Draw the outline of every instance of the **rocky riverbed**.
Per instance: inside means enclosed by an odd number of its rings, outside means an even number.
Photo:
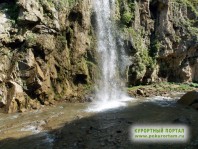
[[[178,105],[176,102],[186,91],[197,90],[198,85],[190,82],[198,82],[198,32],[197,28],[198,8],[196,0],[172,1],[166,0],[136,0],[132,1],[126,0],[115,0],[103,1],[98,5],[94,5],[91,0],[0,0],[0,109],[0,149],[33,149],[92,148],[96,149],[105,148],[157,148],[161,149],[174,148],[198,148],[197,111],[189,107],[192,106],[198,107],[196,98],[187,106]],[[175,122],[184,123],[191,128],[190,139],[187,144],[162,144],[139,144],[131,143],[129,136],[129,128],[136,123],[166,123],[171,124]],[[126,102],[124,106],[101,113],[86,112],[90,105],[87,101],[94,101],[91,95],[96,95],[94,90],[102,74],[110,74],[112,79],[107,79],[101,83],[103,89],[112,95],[116,94],[120,87],[111,88],[121,83],[114,78],[121,75],[127,87],[145,84],[152,84],[147,86],[139,86],[128,89],[128,94],[134,98]],[[100,56],[101,46],[108,51],[104,58]],[[171,82],[187,83],[185,84],[163,83],[153,84],[157,82]],[[97,38],[97,34],[103,32],[107,36]],[[103,70],[100,66],[102,60],[107,67]],[[118,68],[118,70],[111,69],[108,67]],[[99,94],[102,99],[106,96]],[[102,73],[109,69],[109,73]],[[101,16],[102,21],[96,16]],[[97,27],[100,23],[103,27]],[[116,60],[114,56],[120,56]],[[106,88],[103,86],[110,83]],[[116,75],[111,75],[114,71]],[[112,56],[108,57],[109,52]],[[2,113],[5,111],[10,114]],[[96,8],[105,8],[100,10]],[[110,100],[112,96],[108,96]]]
[[[95,149],[104,148],[146,148],[156,148],[163,149],[172,147],[173,148],[198,148],[198,131],[197,126],[198,124],[197,111],[188,107],[175,103],[183,94],[175,94],[171,97],[165,97],[161,96],[138,99],[133,99],[127,102],[127,106],[99,113],[90,113],[86,111],[90,104],[88,103],[61,103],[54,106],[42,108],[39,110],[25,113],[7,114],[0,113],[0,148],[5,149],[12,149],[16,147],[23,149],[29,148],[32,149],[44,149],[48,148],[59,149],[77,148],[75,149],[88,148],[97,148]],[[190,127],[190,139],[188,143],[184,144],[138,144],[130,142],[129,133],[129,128],[135,124],[174,124],[175,122],[185,124]]]

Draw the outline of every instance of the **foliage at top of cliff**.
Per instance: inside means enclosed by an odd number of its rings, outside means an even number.
[[[198,16],[198,1],[196,0],[174,0],[178,3],[179,3],[187,5],[187,7],[191,9],[192,13],[193,11],[196,16],[197,18]]]

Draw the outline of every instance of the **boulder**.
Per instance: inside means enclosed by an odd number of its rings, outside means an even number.
[[[7,113],[11,113],[15,112],[20,111],[25,107],[26,101],[24,95],[23,89],[20,85],[13,81],[8,81],[10,82],[7,82],[8,89],[7,100],[6,111]]]
[[[18,4],[20,8],[18,19],[19,23],[24,24],[35,23],[41,20],[43,20],[43,10],[41,6],[39,5],[39,1],[37,0],[18,0]]]
[[[137,92],[138,95],[143,96],[144,95],[144,91],[142,89],[138,89]]]
[[[198,105],[198,92],[196,91],[193,91],[189,92],[182,96],[180,100],[178,100],[178,103],[185,105],[190,106],[194,108],[198,108],[197,103]]]
[[[30,99],[29,104],[31,109],[40,109],[41,107],[40,102],[38,100],[34,100]]]

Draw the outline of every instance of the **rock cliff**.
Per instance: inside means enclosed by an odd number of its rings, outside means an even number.
[[[76,1],[63,1],[33,0],[6,0],[0,2],[0,61],[0,99],[1,105],[6,105],[6,112],[13,112],[20,111],[24,109],[35,109],[44,104],[46,105],[53,104],[54,100],[67,99],[65,100],[81,101],[84,92],[92,83],[94,79],[94,73],[96,69],[94,62],[94,46],[95,42],[90,21],[91,11],[91,4],[89,0],[81,1],[77,3]]]
[[[5,106],[6,111],[10,113],[27,109],[35,109],[43,105],[53,104],[55,100],[65,99],[71,101],[82,101],[83,97],[88,89],[91,88],[98,75],[99,70],[97,66],[96,40],[94,26],[95,24],[94,19],[95,15],[92,8],[92,4],[91,0],[62,0],[58,1],[54,0],[1,0],[0,5],[0,102],[0,106]],[[116,0],[115,14],[112,15],[117,28],[115,34],[121,42],[127,56],[127,62],[124,76],[128,85],[137,85],[143,83],[150,83],[162,80],[168,81],[185,82],[198,82],[198,8],[198,4],[196,0],[186,0],[182,1],[176,0]]]
[[[124,0],[122,1],[117,1],[118,5],[117,11],[118,21],[123,31],[128,37],[126,42],[128,53],[132,58],[132,63],[128,69],[128,81],[129,85],[136,85],[142,83],[150,83],[159,80],[181,82],[198,82],[198,21],[198,2],[195,0],[185,0],[181,1],[177,0],[134,0],[130,1]]]

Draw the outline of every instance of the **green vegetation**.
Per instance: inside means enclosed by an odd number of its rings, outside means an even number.
[[[198,22],[197,23],[198,17],[198,1],[196,0],[175,0],[175,4],[174,2],[175,5],[180,5],[186,7],[187,7],[188,11],[188,15],[190,12],[190,17],[186,18],[183,18],[180,22],[179,20],[179,25],[182,26],[186,26],[191,35],[196,36],[198,36],[198,32],[197,25],[196,25]],[[176,21],[179,18],[175,18]]]
[[[152,58],[149,54],[149,50],[146,47],[142,37],[141,38],[141,33],[138,32],[140,31],[136,31],[131,27],[129,28],[124,28],[125,35],[126,33],[127,35],[132,37],[135,48],[137,51],[136,55],[135,55],[137,63],[137,67],[135,68],[134,66],[134,72],[135,70],[138,74],[137,75],[138,77],[142,77],[142,74],[143,76],[146,70],[146,68],[152,69],[154,68],[156,64],[156,61],[153,56]]]
[[[132,51],[136,54],[132,55],[135,57],[134,64],[134,66],[130,68],[129,72],[131,73],[129,74],[135,73],[136,75],[136,79],[141,78],[143,77],[148,69],[152,71],[156,65],[156,58],[155,60],[158,51],[161,46],[161,43],[159,42],[153,43],[153,45],[152,50],[148,49],[147,43],[145,41],[144,37],[147,33],[145,32],[145,28],[141,27],[141,26],[137,29],[135,29],[132,27],[135,19],[135,10],[137,6],[136,2],[133,0],[129,1],[131,2],[124,0],[125,1],[117,0],[117,4],[119,8],[120,20],[118,20],[118,24],[121,29],[120,33],[121,32],[123,33],[123,37],[127,40],[131,40],[132,38],[133,47],[135,51]]]
[[[195,15],[193,16],[195,17],[191,18],[192,20],[185,18],[186,19],[184,23],[190,25],[191,25],[191,24],[196,22],[198,17],[198,8],[197,10],[198,6],[198,1],[196,0],[181,0],[183,1],[179,0],[174,0],[174,5],[178,6],[179,4],[180,8],[182,6],[187,7],[188,11],[192,11],[190,12]]]
[[[191,34],[194,35],[198,36],[198,28],[196,27],[189,26],[188,28]]]
[[[174,0],[178,3],[183,4],[187,6],[192,12],[194,12],[197,17],[198,17],[198,8],[197,10],[198,5],[198,1],[196,0]]]
[[[56,41],[56,47],[59,51],[60,52],[64,51],[66,47],[67,43],[66,37],[62,35],[58,35]],[[69,50],[68,49],[68,51],[69,51]]]
[[[150,56],[154,58],[156,57],[158,52],[162,46],[161,42],[156,38],[152,40],[151,41],[151,45],[149,53]]]
[[[130,23],[130,22],[133,17],[132,13],[127,11],[123,13],[122,18],[123,23],[126,24]]]
[[[124,1],[117,0],[117,6],[120,12],[119,12],[121,20],[120,21],[122,22],[118,22],[124,25],[129,26],[129,24],[130,24],[133,19],[134,21],[135,13],[135,3],[136,2],[132,1],[128,4],[128,2]]]
[[[30,34],[27,34],[26,39],[28,45],[30,46],[36,44],[36,39],[37,41],[36,35],[32,33],[28,33]]]
[[[150,89],[154,89],[160,92],[167,91],[185,92],[195,90],[193,89],[198,88],[198,84],[196,83],[182,83],[166,82],[159,82],[161,83],[156,83],[149,85],[143,85],[135,86],[127,89],[130,91],[134,91],[138,89],[146,89],[144,90]]]

